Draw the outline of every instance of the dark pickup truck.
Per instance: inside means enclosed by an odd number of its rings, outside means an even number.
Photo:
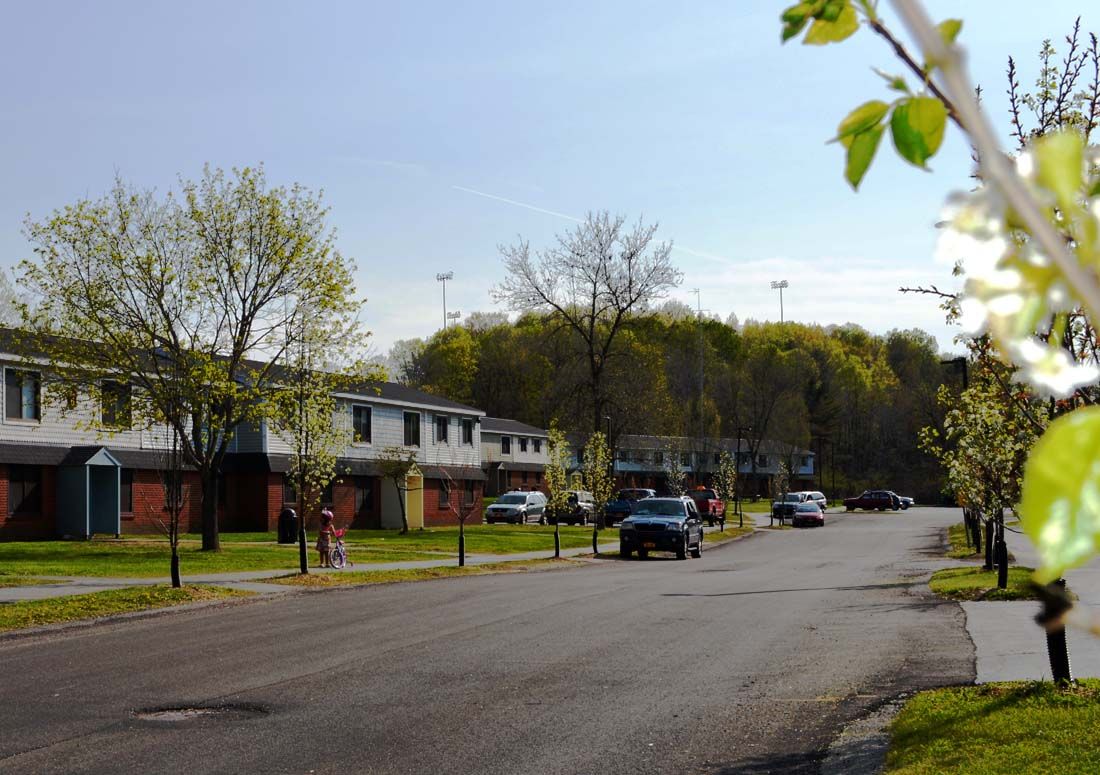
[[[809,498],[806,492],[790,492],[783,496],[782,500],[772,502],[771,516],[781,521],[788,520],[793,520],[798,504],[806,502]]]

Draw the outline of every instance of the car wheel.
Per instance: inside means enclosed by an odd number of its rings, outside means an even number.
[[[631,557],[632,551],[631,549],[624,547],[620,547],[620,556],[625,559],[629,559]]]
[[[678,560],[686,560],[688,555],[688,539],[686,533],[682,540],[681,546],[678,547],[676,551],[676,556]]]
[[[879,507],[876,509],[880,512],[884,512],[886,509],[886,507]]]
[[[547,521],[544,513],[540,514],[538,522],[539,525],[546,525]]]
[[[846,512],[850,512],[854,511],[854,507],[850,507],[846,506],[845,508]]]
[[[695,547],[691,552],[692,558],[696,559],[700,559],[702,554],[703,540],[703,536],[701,533]]]
[[[643,560],[647,559],[648,555],[648,550],[639,548],[637,551],[638,557],[639,560]]]

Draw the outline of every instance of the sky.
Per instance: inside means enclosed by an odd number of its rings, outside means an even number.
[[[270,182],[322,189],[341,252],[354,259],[373,350],[384,354],[396,339],[431,336],[444,322],[439,272],[454,272],[446,291],[450,311],[498,311],[488,293],[503,273],[498,246],[525,239],[537,250],[590,211],[605,210],[659,224],[658,237],[670,241],[685,281],[671,296],[688,303],[723,318],[779,320],[779,299],[769,282],[786,279],[785,319],[820,324],[857,323],[875,332],[920,326],[949,350],[954,335],[933,298],[897,292],[900,286],[956,287],[949,268],[932,260],[940,209],[948,192],[969,186],[969,149],[952,127],[930,173],[908,166],[885,143],[858,194],[843,181],[843,149],[826,143],[847,111],[870,99],[892,99],[872,67],[901,72],[885,43],[866,29],[839,46],[780,45],[778,16],[785,4],[752,0],[471,2],[77,2],[0,0],[0,266],[10,271],[32,251],[22,232],[26,215],[38,220],[79,198],[103,195],[115,177],[165,193],[204,168],[264,164]],[[1078,2],[928,2],[933,18],[962,17],[972,73],[985,90],[985,105],[1007,135],[1004,62],[1015,55],[1025,87],[1035,80],[1038,47],[1045,37],[1059,44],[1080,12],[1084,30],[1100,30],[1100,13]]]

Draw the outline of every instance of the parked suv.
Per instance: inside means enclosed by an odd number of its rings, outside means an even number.
[[[881,511],[888,509],[900,510],[900,500],[894,493],[884,490],[867,490],[858,496],[844,499],[844,506],[847,511],[852,511],[858,508],[869,510],[875,509]]]
[[[620,555],[627,558],[636,551],[639,559],[645,559],[650,551],[673,551],[679,560],[686,559],[689,553],[696,558],[701,557],[704,539],[702,522],[696,504],[689,498],[671,498],[648,498],[638,502],[634,514],[623,521],[620,530]]]
[[[594,517],[595,507],[594,500],[591,493],[586,491],[575,490],[569,492],[566,510],[559,520],[564,523],[586,525]],[[545,519],[551,524],[556,524],[560,518],[556,514],[548,513]]]
[[[532,520],[541,524],[545,524],[545,515],[546,497],[539,491],[512,491],[500,496],[497,501],[486,509],[485,516],[486,523],[493,524],[499,521],[508,523],[523,524]]]
[[[792,519],[797,510],[797,505],[805,502],[809,500],[808,493],[800,491],[795,492],[789,492],[784,495],[782,500],[773,501],[771,511],[772,517],[779,520]]]

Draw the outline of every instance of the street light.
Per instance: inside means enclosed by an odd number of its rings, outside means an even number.
[[[454,311],[446,313],[446,318],[451,321],[455,321],[456,325],[461,316],[461,311]]]
[[[739,519],[739,528],[743,528],[743,513],[740,496],[741,491],[740,487],[741,445],[742,435],[744,431],[752,429],[740,426],[735,429],[737,433],[737,448],[735,464],[735,510]]]
[[[771,281],[771,288],[779,290],[780,296],[781,318],[781,323],[784,322],[783,299],[783,289],[789,287],[789,282],[785,280],[779,281]]]
[[[444,324],[444,328],[446,328],[448,317],[446,307],[446,282],[449,280],[453,280],[454,276],[453,271],[449,271],[445,273],[438,273],[435,279],[443,284],[443,302]]]

